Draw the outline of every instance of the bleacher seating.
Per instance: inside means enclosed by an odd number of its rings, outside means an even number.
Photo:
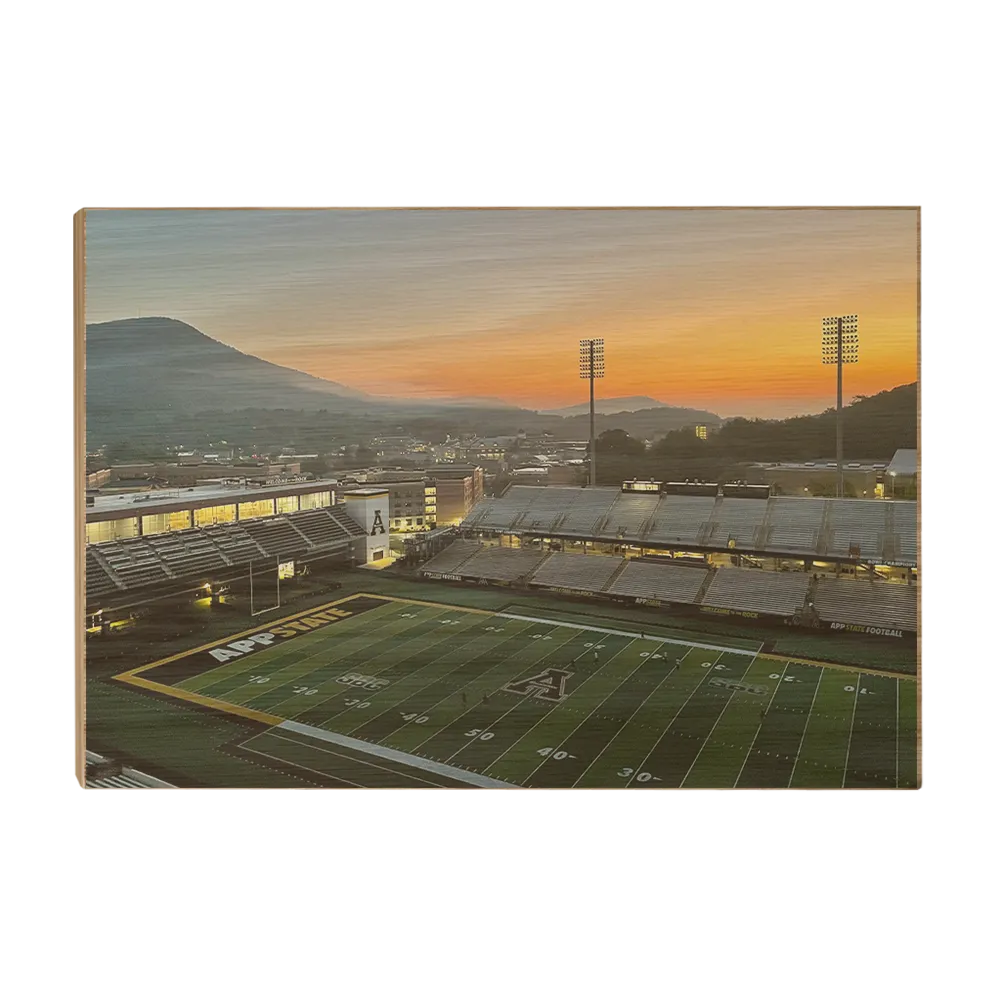
[[[774,497],[769,502],[770,506],[768,517],[771,528],[762,548],[771,551],[785,553],[816,553],[825,505],[824,501],[812,499],[801,499],[785,497]]]
[[[706,606],[773,614],[792,614],[804,605],[810,581],[809,575],[804,573],[783,573],[726,568],[717,571],[701,603]]]
[[[210,526],[200,529],[204,534],[220,551],[231,565],[237,565],[247,563],[264,555],[263,551],[247,533],[242,526],[234,523],[225,523]]]
[[[551,530],[556,523],[564,520],[573,506],[579,502],[581,509],[587,509],[591,499],[584,495],[591,491],[571,487],[512,487],[507,496],[512,495],[523,504],[523,516],[514,518],[518,528],[530,531],[545,532]],[[594,513],[584,531],[592,526],[598,515]],[[610,505],[612,497],[603,497],[605,507]]]
[[[915,564],[917,560],[918,539],[917,514],[917,506],[916,502],[895,501],[891,503],[893,510],[895,532],[897,539],[896,560]]]
[[[348,541],[351,537],[340,522],[329,514],[325,507],[312,510],[297,512],[289,517],[295,528],[303,534],[313,546],[324,547]]]
[[[574,491],[576,495],[568,498],[570,504],[562,507],[563,515],[555,520],[555,527],[561,534],[578,535],[593,537],[598,526],[607,514],[620,493],[617,489],[599,488],[590,488]]]
[[[85,782],[85,788],[135,788],[140,789],[149,787],[149,785],[138,779],[125,774],[119,775],[112,775],[102,778],[92,778],[88,777]]]
[[[171,579],[165,566],[156,553],[143,538],[135,538],[122,541],[120,540],[97,543],[101,555],[125,587],[131,588],[162,583]]]
[[[625,562],[622,558],[605,556],[564,553],[553,553],[535,572],[530,582],[536,584],[592,592],[601,592],[615,572]]]
[[[440,573],[455,573],[461,565],[475,553],[480,551],[483,547],[479,542],[462,539],[458,539],[421,567],[421,572]]]
[[[633,493],[621,492],[617,497],[606,515],[604,526],[598,535],[604,538],[637,538],[642,527],[655,511],[660,500],[660,493]]]
[[[472,556],[461,568],[461,575],[511,582],[530,574],[546,556],[537,550],[488,546]]]
[[[608,593],[679,603],[693,604],[701,587],[707,578],[709,570],[685,566],[675,566],[667,564],[630,560],[621,574],[608,586]]]
[[[857,547],[860,559],[882,561],[884,557],[883,545],[886,532],[886,517],[888,513],[888,506],[884,501],[848,499],[828,500],[828,523],[829,535],[827,547],[827,555],[849,557],[853,545]]]
[[[735,548],[744,549],[754,549],[757,533],[763,524],[767,510],[767,499],[725,498],[715,507],[708,530],[703,539],[704,544],[719,547],[727,547],[730,539],[735,539]]]
[[[696,544],[703,526],[710,518],[716,503],[716,497],[709,497],[678,495],[664,495],[652,515],[646,537],[651,541],[680,544]]]
[[[814,599],[814,608],[820,619],[824,621],[916,631],[917,626],[918,591],[916,587],[894,583],[850,580],[822,579],[817,582]]]
[[[173,577],[183,577],[197,573],[209,572],[225,566],[226,562],[219,550],[198,528],[164,533],[147,537],[148,544],[166,565]]]
[[[862,560],[916,563],[917,550],[916,504],[902,501],[774,497],[766,501],[746,498],[622,492],[609,488],[511,486],[502,498],[483,498],[463,521],[464,528],[610,540],[621,538],[653,546],[726,548],[733,537],[737,548],[762,554],[795,554],[840,558],[851,558],[855,545]],[[890,507],[896,512],[892,524],[888,518]]]
[[[349,538],[357,538],[364,537],[366,533],[364,528],[347,513],[343,504],[339,504],[324,509],[328,515],[340,525]]]
[[[91,604],[111,594],[119,593],[119,587],[115,580],[110,576],[98,559],[96,553],[91,546],[86,549],[86,562],[85,567],[87,603]]]
[[[305,553],[310,547],[305,538],[291,526],[287,517],[281,516],[249,520],[241,522],[248,534],[264,551],[269,556],[289,557]]]

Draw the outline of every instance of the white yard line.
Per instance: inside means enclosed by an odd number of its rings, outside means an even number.
[[[450,698],[464,690],[464,689],[473,685],[485,675],[492,672],[492,670],[507,662],[518,655],[524,652],[524,649],[518,649],[497,663],[489,667],[481,673],[468,681],[460,687],[452,691],[445,695],[429,707],[420,711],[418,715],[430,714],[437,707]],[[387,712],[397,708],[412,698],[416,697],[426,689],[443,680],[443,676],[429,682],[415,692],[401,698],[392,705],[388,706],[384,711]],[[383,739],[388,739],[390,736],[409,725],[411,723],[403,721],[394,729],[390,732],[384,735]],[[523,634],[523,628],[521,632],[513,633],[501,641],[507,641],[507,639]],[[455,666],[455,671],[460,669],[466,664],[460,663]],[[446,724],[435,731],[434,735],[451,723],[444,723]],[[428,736],[416,746],[418,747],[428,740],[431,736]],[[359,727],[355,726],[350,731],[352,732]],[[520,672],[525,668],[521,667],[517,671]],[[533,640],[536,642],[541,640]],[[525,624],[524,628],[528,627]],[[372,717],[377,719],[377,716]],[[484,620],[489,621],[489,619]]]
[[[468,626],[450,632],[451,626],[437,627],[428,632],[403,641],[395,652],[397,653],[412,642],[415,647],[398,659],[378,652],[355,665],[346,667],[347,672],[356,673],[363,669],[369,671],[371,676],[376,677],[412,656],[431,651],[450,642],[460,636],[469,634],[472,626],[479,619],[473,615]],[[334,690],[322,700],[329,701],[358,689],[349,685],[342,685],[342,691]],[[414,673],[439,661],[451,651],[453,647],[449,645],[445,650],[417,668]],[[391,685],[366,692],[368,701],[374,706],[377,695],[392,689]],[[350,707],[344,706],[322,721],[324,726],[350,711]],[[370,721],[380,713],[376,712],[371,717],[353,725],[349,731],[356,729]],[[420,643],[441,632],[440,638],[422,647]],[[378,637],[373,642],[381,642],[386,636]],[[339,683],[336,681],[324,681],[320,684]],[[385,663],[379,664],[379,656],[385,659]],[[474,641],[476,636],[472,635],[468,642]],[[309,706],[304,705],[302,711],[307,711]],[[274,715],[278,712],[270,710]]]
[[[516,708],[520,708],[524,703],[523,701],[517,701],[500,716],[492,721],[482,732],[488,733],[498,722],[502,722]],[[458,748],[445,762],[447,764],[449,760],[452,760],[460,754],[461,752],[469,747],[478,740],[482,739],[482,733],[476,733],[469,742]],[[561,649],[565,646],[567,642],[571,642],[580,634],[578,630],[566,640],[553,647],[553,650]],[[538,658],[530,667],[525,669],[533,670],[536,664],[542,662],[548,654],[546,653]],[[464,712],[455,721],[448,724],[449,725],[454,725],[461,720],[462,716],[468,715],[472,710],[471,708]],[[493,692],[494,694],[503,690],[502,686],[498,688],[494,688]],[[443,726],[442,729],[447,729],[449,726]],[[539,642],[542,640],[536,639],[535,642]],[[599,666],[597,670],[601,670]],[[441,732],[440,728],[437,732]],[[424,743],[428,742],[424,739]],[[424,745],[422,742],[420,746]],[[436,737],[437,733],[434,734]]]
[[[896,682],[896,714],[895,737],[895,783],[897,790],[899,787],[899,761],[898,757],[899,743],[899,680],[897,677]]]
[[[856,711],[861,685],[861,675],[859,674],[855,689],[855,696],[851,720],[851,724],[844,764],[844,771],[842,779],[842,789],[846,784],[846,777],[848,768],[850,748],[853,736],[853,731],[856,715]]]
[[[557,746],[553,747],[553,752],[570,740],[575,733],[618,689],[621,685],[625,683],[647,662],[640,657],[640,661],[634,669],[589,713],[584,718]],[[523,733],[513,744],[490,763],[487,767],[492,767],[508,752],[512,750],[540,724],[551,717],[552,712],[558,708],[558,704],[552,706],[549,711],[544,715],[528,730]],[[629,643],[604,663],[580,685],[577,691],[582,690],[589,681],[597,677],[606,666],[611,664],[615,659],[629,649],[633,643]],[[544,758],[526,778],[522,784],[526,786],[537,770],[545,763],[548,758]]]
[[[579,777],[572,787],[576,787],[590,769],[602,758],[604,754],[611,745],[631,722],[635,716],[656,692],[664,682],[676,672],[676,669],[669,671],[649,693],[625,721],[619,729],[610,740],[608,740],[604,747]],[[693,650],[689,650],[681,659],[683,660]]]
[[[578,628],[574,633],[566,638],[555,647],[545,648],[541,655],[534,659],[529,663],[522,663],[515,672],[515,676],[527,670],[531,670],[555,651],[561,649],[568,643],[577,638],[581,632]],[[452,725],[460,721],[462,717],[482,706],[478,704],[468,707],[450,722],[446,723],[431,733],[414,748],[414,753],[427,742]],[[545,639],[533,640],[533,645],[541,645]],[[518,652],[522,654],[531,648],[528,646]],[[490,725],[491,726],[497,723],[500,719],[496,717]],[[507,663],[512,657],[506,657],[502,663]],[[460,752],[469,744],[467,744],[454,753]],[[514,707],[521,704],[519,700]],[[492,669],[484,673],[491,673]],[[448,759],[456,755],[453,753]],[[489,727],[483,730],[488,731]]]
[[[360,788],[364,786],[348,780],[308,767],[304,765],[296,764],[292,762],[257,749],[252,747],[246,747],[246,749],[252,753],[267,757],[280,763],[286,768],[298,768],[319,775],[328,780],[340,781],[353,787]]]
[[[621,636],[629,638],[647,638],[664,643],[669,643],[675,645],[705,649],[722,653],[728,653],[756,657],[761,650],[762,646],[755,650],[733,648],[678,639],[645,633],[640,631],[634,632],[568,622],[561,622],[553,620],[502,612],[498,612],[495,616],[544,624],[568,627],[576,627],[583,630]]]
[[[414,775],[408,775],[403,772],[341,753],[311,744],[305,744],[271,731],[265,734],[278,739],[314,750],[369,767],[377,769],[439,788],[445,787],[437,783]],[[254,749],[252,746],[247,749]]]
[[[821,683],[827,668],[821,668],[821,673],[814,690],[814,694],[812,699],[800,742],[795,758],[787,787],[791,787],[793,778],[802,750],[809,723]]]
[[[283,658],[282,651],[289,652],[299,651],[300,658],[292,660],[273,671],[276,677],[286,670],[293,671],[319,656],[327,656],[331,653],[329,639],[325,628],[321,627],[309,632],[304,632],[294,638],[286,639],[281,645],[270,647],[275,662],[280,664]],[[249,695],[251,700],[262,692],[256,689],[257,685],[246,682],[231,688],[223,695],[218,695],[219,700],[227,702],[231,705],[246,705],[246,703],[232,700],[236,692],[243,692],[242,697]],[[319,667],[308,667],[292,676],[284,677],[267,691],[276,691],[285,685],[302,679]],[[271,672],[266,659],[262,659],[233,675],[234,679],[238,679],[248,671]],[[385,629],[385,635],[379,635],[390,622],[379,625],[370,638],[370,642],[379,642],[399,634]],[[273,710],[299,696],[291,694],[288,698],[284,698],[268,710],[272,716],[281,714]],[[316,641],[295,644],[296,638],[305,638]],[[356,633],[349,639],[344,639],[345,643],[365,636]],[[340,660],[341,656],[335,656],[329,665],[332,666]],[[315,651],[303,656],[307,647],[311,649],[315,646]],[[348,617],[340,621],[351,621]],[[309,618],[307,614],[301,618]]]
[[[325,627],[319,627],[311,631],[302,633],[279,644],[253,650],[241,657],[238,662],[231,660],[211,667],[194,675],[177,685],[180,689],[194,693],[201,693],[208,687],[226,680],[238,681],[243,674],[258,668],[253,666],[253,662],[267,662],[274,658],[272,654],[284,647],[286,654],[290,649],[290,643],[294,643],[297,653],[324,642]],[[361,620],[363,614],[367,624],[389,612],[384,609],[391,609],[392,605],[387,603],[383,606],[329,623],[343,625],[349,622],[355,624]],[[296,617],[291,615],[270,624],[280,626],[287,621],[298,620],[310,616],[304,613]],[[246,684],[236,684],[225,692],[227,696]],[[208,646],[186,655],[196,655],[200,652],[207,652]],[[265,632],[269,629],[262,625],[259,631]],[[351,636],[356,638],[360,633],[352,632]],[[225,638],[218,642],[225,646]],[[346,629],[340,628],[338,633],[343,633]],[[319,606],[318,611],[326,610]]]
[[[737,787],[741,776],[762,728],[763,719],[758,727],[753,739],[748,750],[741,768],[733,787]],[[768,703],[768,707],[765,713],[765,718],[768,711],[769,712],[778,691],[782,682],[790,661],[786,661],[784,665],[780,676],[776,682],[774,690]]]
[[[364,672],[376,677],[399,662],[386,656],[385,652],[371,652],[362,659],[360,655],[380,643],[397,637],[401,639],[395,652],[406,650],[401,659],[425,650],[431,650],[466,632],[476,622],[476,616],[469,616],[469,621],[456,631],[450,626],[442,627],[439,623],[428,631],[408,638],[401,638],[412,626],[431,624],[433,616],[414,622],[410,621],[397,632],[390,622],[388,629],[383,622],[379,631],[356,651],[345,654],[337,649],[335,659],[325,665],[337,669],[329,672],[334,676],[342,671],[355,673]],[[277,709],[291,701],[299,712],[308,710],[309,704],[299,704],[301,696],[291,695],[269,708],[271,714],[281,716],[285,714]],[[323,690],[321,701],[330,700],[353,689],[350,685],[339,685],[341,690],[328,689],[329,693]],[[306,681],[313,674],[323,669],[322,665],[300,676],[295,680]],[[317,682],[317,687],[339,683],[329,677]],[[312,655],[329,654],[331,647],[327,646]],[[358,659],[353,663],[350,659],[356,655]],[[434,639],[424,646],[425,641]],[[412,645],[412,653],[408,648]]]
[[[655,742],[640,764],[629,778],[625,787],[631,786],[637,775],[642,774],[646,763],[659,745],[670,728],[691,699],[708,677],[712,675],[715,666],[721,658],[722,652],[720,652],[712,666],[687,697]]]
[[[719,714],[709,733],[705,738],[689,768],[684,777],[678,785],[679,788],[683,788],[684,784],[690,775],[696,764],[702,752],[707,745],[715,729],[721,721],[733,698],[736,693],[736,688],[730,689],[729,697]],[[751,669],[756,659],[756,655],[740,679],[741,681]]]
[[[286,719],[277,728],[298,733],[378,757],[451,778],[457,779],[467,784],[490,788],[511,788],[518,787],[508,783],[443,763],[433,761],[388,747],[370,743]]]

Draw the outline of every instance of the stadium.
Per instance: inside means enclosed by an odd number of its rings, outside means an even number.
[[[86,511],[88,785],[95,787],[198,785],[337,787],[918,787],[916,647],[918,616],[917,505],[911,501],[796,498],[744,483],[626,482],[619,488],[510,485],[500,496],[484,496],[459,524],[408,538],[403,559],[389,550],[389,490],[308,482],[250,487],[225,485],[94,499]],[[151,644],[163,654],[149,663]]]

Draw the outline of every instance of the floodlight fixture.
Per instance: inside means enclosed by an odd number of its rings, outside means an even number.
[[[605,376],[604,338],[589,338],[579,340],[579,378],[589,380],[590,392],[590,441],[589,482],[590,486],[596,486],[596,455],[594,381]]]
[[[842,498],[844,493],[843,474],[842,392],[843,386],[843,365],[857,363],[859,346],[858,317],[855,313],[851,315],[826,317],[822,321],[822,364],[837,366],[836,448],[837,454],[838,489],[836,494]]]

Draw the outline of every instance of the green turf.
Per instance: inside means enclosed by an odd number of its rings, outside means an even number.
[[[394,600],[217,665],[203,652],[205,669],[176,684],[181,689],[385,747],[527,787],[794,787],[912,787],[916,786],[916,682],[754,655],[757,647],[747,640],[732,648],[720,635],[649,626],[599,613],[542,611],[519,603],[503,605],[511,615],[532,614],[544,621]],[[183,776],[199,753],[213,759],[212,783],[245,784],[255,756],[267,770],[266,783],[287,784],[282,767],[308,785],[336,772],[329,784],[447,784],[410,765],[356,764],[362,778],[353,781],[351,756],[340,748],[273,729],[266,740],[213,713],[171,704],[183,737],[165,734],[156,746],[146,745]],[[144,721],[126,727],[127,739],[118,734],[116,746],[141,744]],[[349,684],[348,674],[386,683],[376,690]],[[561,700],[546,687],[565,675]],[[205,718],[227,730],[207,737]],[[105,720],[94,731],[110,733],[121,726]],[[218,746],[243,735],[238,751]],[[100,703],[102,717],[114,708]],[[252,624],[266,631],[267,619]]]
[[[262,619],[212,617],[200,635],[193,627],[187,649],[250,627],[264,632],[269,622],[360,591],[464,605],[465,610],[391,602],[218,665],[202,652],[207,669],[178,684],[182,689],[381,746],[526,787],[591,788],[914,788],[916,781],[916,682],[754,656],[761,638],[720,634],[713,621],[693,630],[655,613],[568,601],[523,599],[501,589],[434,587],[372,573],[350,573],[351,586],[336,594],[322,592]],[[401,763],[298,733],[249,727],[241,721],[108,681],[109,667],[98,664],[88,684],[88,747],[125,755],[136,766],[178,783],[216,787],[437,787],[457,783],[417,762]],[[570,672],[562,702],[504,688],[549,669]],[[372,691],[343,682],[348,673],[377,679],[386,685]],[[475,612],[475,608],[547,619],[546,624]],[[186,643],[180,634],[165,644],[161,655]],[[138,665],[116,651],[116,670]]]

